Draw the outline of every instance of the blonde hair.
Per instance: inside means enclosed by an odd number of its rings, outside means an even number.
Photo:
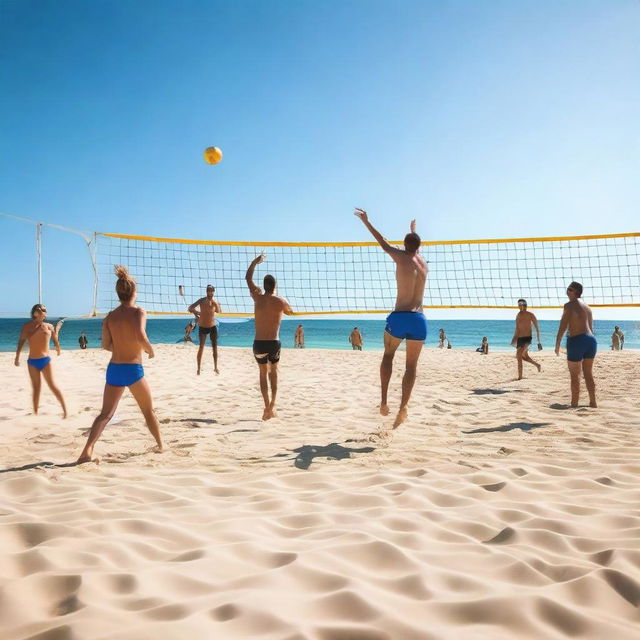
[[[115,274],[118,278],[115,289],[119,299],[123,302],[128,302],[132,298],[136,291],[136,283],[132,276],[129,273],[126,267],[121,265],[115,265],[114,269]]]

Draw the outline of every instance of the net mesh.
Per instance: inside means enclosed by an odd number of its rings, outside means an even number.
[[[114,288],[113,265],[126,265],[138,284],[138,303],[152,313],[184,314],[191,303],[204,295],[207,283],[216,286],[216,296],[226,314],[249,315],[253,313],[253,302],[246,287],[245,274],[249,263],[263,250],[267,255],[266,261],[257,266],[253,281],[260,286],[265,273],[272,273],[278,281],[278,294],[287,298],[297,313],[382,313],[394,308],[396,290],[394,263],[376,243],[240,243],[162,239],[101,233],[97,246],[98,283],[97,312],[104,313],[118,304]],[[550,239],[425,242],[420,251],[429,263],[429,279],[424,301],[425,308],[513,308],[520,297],[526,298],[532,308],[560,307],[566,302],[565,287],[573,279],[583,284],[587,301],[595,306],[640,305],[639,233]]]

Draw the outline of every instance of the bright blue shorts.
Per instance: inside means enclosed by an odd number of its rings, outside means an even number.
[[[395,338],[402,339],[424,341],[427,336],[427,322],[426,318],[422,312],[404,311],[394,311],[387,317],[386,322],[385,331]]]
[[[568,336],[566,341],[567,359],[574,362],[579,362],[586,358],[591,359],[595,358],[597,350],[597,342],[594,335],[585,333],[575,336]]]
[[[142,364],[130,364],[128,363],[122,364],[110,362],[107,368],[106,375],[106,383],[112,386],[127,387],[132,385],[144,377],[144,370]]]
[[[39,358],[31,358],[27,359],[27,363],[39,371],[41,371],[50,363],[51,359],[49,356]]]

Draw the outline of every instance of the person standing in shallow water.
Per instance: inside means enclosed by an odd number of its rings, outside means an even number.
[[[580,383],[580,371],[582,370],[590,401],[590,407],[597,408],[595,389],[595,383],[592,372],[597,349],[597,342],[593,332],[593,319],[591,309],[581,299],[583,288],[581,284],[574,281],[567,288],[566,292],[570,302],[565,304],[556,339],[555,354],[559,355],[561,340],[568,328],[567,347],[567,361],[570,374],[571,402],[571,407],[578,407]]]
[[[395,308],[388,316],[384,334],[384,353],[380,367],[381,389],[380,413],[384,416],[389,414],[387,399],[388,388],[392,372],[394,354],[402,341],[406,339],[406,358],[405,371],[402,382],[402,393],[400,407],[393,425],[395,429],[408,418],[408,404],[415,381],[418,361],[427,333],[427,323],[423,311],[423,300],[428,274],[428,265],[419,253],[421,241],[415,230],[415,219],[410,224],[410,233],[405,236],[403,249],[391,246],[369,221],[366,211],[357,207],[354,214],[361,220],[383,249],[395,262],[396,270],[397,294]]]
[[[35,304],[31,310],[31,321],[24,324],[20,334],[14,364],[20,367],[20,354],[24,345],[28,341],[29,345],[28,370],[32,386],[32,401],[34,414],[38,414],[42,380],[42,376],[63,408],[63,418],[67,418],[67,410],[63,395],[54,381],[51,360],[49,354],[50,340],[53,339],[57,355],[61,353],[58,335],[51,324],[45,322],[47,311],[43,304]]]
[[[250,264],[245,277],[254,305],[255,337],[253,348],[254,357],[259,367],[259,381],[264,404],[262,420],[267,420],[277,417],[275,405],[278,386],[278,367],[281,351],[281,343],[279,339],[279,331],[283,314],[290,315],[294,313],[286,299],[276,295],[276,280],[274,276],[269,274],[265,275],[263,280],[264,292],[253,282],[253,276],[256,266],[265,260],[264,254],[260,254]],[[269,384],[271,388],[271,397],[269,393]]]
[[[136,284],[125,267],[117,265],[114,270],[117,276],[116,291],[120,301],[120,306],[110,312],[102,323],[102,348],[112,352],[112,357],[107,368],[102,408],[92,425],[87,442],[77,462],[84,463],[92,460],[94,446],[108,423],[112,418],[126,387],[130,390],[141,410],[149,430],[156,442],[156,452],[164,451],[159,423],[154,411],[150,387],[145,377],[142,362],[142,352],[146,352],[150,358],[154,358],[154,350],[148,339],[146,332],[146,311],[135,305],[137,290]]]

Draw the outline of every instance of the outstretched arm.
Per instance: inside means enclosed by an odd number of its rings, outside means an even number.
[[[556,339],[555,351],[556,355],[559,355],[560,347],[562,338],[568,326],[569,321],[570,311],[567,304],[564,308],[563,316],[562,316]]]
[[[19,366],[19,362],[20,354],[25,343],[27,339],[26,324],[21,331],[17,347],[16,354],[14,362],[15,366]]]
[[[261,253],[250,264],[246,273],[245,279],[248,287],[252,296],[260,295],[261,290],[253,281],[253,276],[256,266],[264,261],[265,257],[263,253]]]
[[[533,313],[532,316],[532,322],[536,331],[539,350],[542,346],[540,336],[540,331],[538,322],[536,317]]]
[[[59,333],[59,329],[57,325],[54,330],[52,332],[52,337],[57,354],[59,356],[61,352],[58,333]]]
[[[393,257],[396,254],[401,253],[401,250],[394,247],[387,242],[377,229],[369,222],[367,213],[365,210],[356,207],[354,213],[364,224],[380,245],[382,249]]]
[[[111,334],[108,325],[108,320],[109,316],[108,314],[102,322],[101,335],[101,344],[102,348],[108,351],[112,351],[113,343]]]

